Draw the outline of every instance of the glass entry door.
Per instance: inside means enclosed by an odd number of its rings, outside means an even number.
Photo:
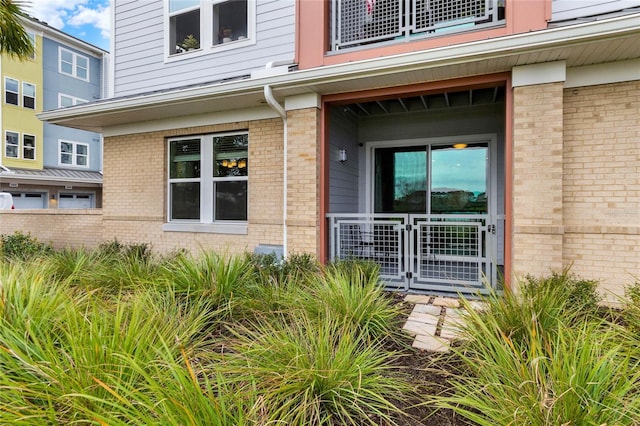
[[[488,192],[490,187],[489,142],[460,143],[381,146],[373,148],[373,162],[372,209],[374,214],[391,218],[404,216],[407,224],[399,240],[402,260],[410,288],[448,291],[482,287],[484,276],[492,276],[491,256],[492,236],[495,230],[490,220],[490,208]],[[376,242],[379,246],[384,246],[384,242]]]
[[[454,148],[452,145],[395,147],[376,148],[374,152],[374,213],[469,214],[488,214],[487,196],[488,166],[488,143],[478,144],[461,144],[465,147]]]

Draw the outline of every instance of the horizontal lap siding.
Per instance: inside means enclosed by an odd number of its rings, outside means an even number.
[[[256,44],[228,50],[165,63],[164,24],[164,12],[162,0],[118,0],[115,4],[115,28],[114,32],[115,52],[115,97],[208,82],[250,74],[252,70],[264,68],[265,64],[271,61],[290,60],[294,59],[295,21],[295,3],[290,1],[277,1],[257,0]]]
[[[552,1],[552,20],[557,21],[591,16],[600,14],[613,12],[628,8],[640,6],[640,0],[554,0]]]

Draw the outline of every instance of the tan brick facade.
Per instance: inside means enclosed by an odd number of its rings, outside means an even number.
[[[225,253],[235,253],[252,250],[259,244],[282,244],[283,125],[281,119],[267,119],[245,122],[238,122],[221,125],[196,127],[105,138],[104,195],[106,202],[104,206],[105,239],[110,240],[115,238],[123,242],[149,242],[155,250],[163,252],[184,248],[193,250],[210,249]],[[171,232],[161,229],[166,221],[167,201],[167,138],[179,136],[198,135],[241,130],[249,130],[249,158],[248,235],[190,232]],[[127,153],[125,162],[122,153]]]
[[[545,275],[551,270],[562,270],[562,236],[563,214],[562,206],[563,138],[563,86],[561,82],[541,85],[518,87],[514,89],[513,126],[513,248],[512,268],[516,275],[526,273],[534,275]]]
[[[603,291],[610,300],[624,292],[624,287],[640,278],[640,260],[637,255],[640,237],[640,81],[564,89],[559,83],[514,88],[513,179],[513,270],[515,274],[544,275],[571,265],[573,273],[584,278],[600,280]]]
[[[624,286],[640,279],[640,162],[640,81],[564,89],[564,153],[563,192],[564,225],[564,264],[573,264],[572,271],[578,275],[599,280],[605,289],[621,295]]]
[[[319,166],[318,162],[319,152],[319,110],[315,108],[288,111],[288,195],[287,199],[288,211],[287,216],[288,250],[293,253],[319,253]]]

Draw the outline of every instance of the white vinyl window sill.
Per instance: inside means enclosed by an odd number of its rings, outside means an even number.
[[[217,223],[213,224],[197,223],[187,223],[171,222],[163,224],[162,230],[166,232],[182,232],[205,233],[230,234],[239,235],[246,235],[248,232],[248,227],[247,223]]]

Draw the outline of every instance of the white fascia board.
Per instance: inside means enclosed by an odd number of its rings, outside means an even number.
[[[289,111],[293,110],[311,108],[321,108],[321,96],[317,93],[308,93],[299,95],[291,96],[285,98],[285,110]]]
[[[566,79],[566,65],[565,61],[557,61],[555,62],[551,62],[527,65],[517,66],[512,69],[512,87],[516,87],[542,84],[558,82],[564,82]]]
[[[239,110],[233,110],[223,111],[193,115],[182,116],[157,120],[135,122],[111,126],[104,129],[102,133],[102,137],[108,137],[167,130],[205,126],[241,121],[249,121],[276,118],[280,118],[273,109],[267,106],[247,108]]]
[[[567,69],[567,77],[564,86],[566,88],[580,87],[620,82],[640,80],[640,59],[624,61],[602,64],[598,64]]]
[[[124,111],[159,106],[168,102],[175,102],[220,96],[225,97],[260,92],[265,85],[269,85],[273,88],[305,86],[315,83],[346,81],[396,72],[459,64],[495,58],[506,57],[516,54],[561,46],[584,43],[604,38],[620,35],[640,34],[640,13],[600,21],[542,30],[535,32],[502,37],[379,58],[320,67],[292,72],[286,74],[178,89],[163,93],[134,95],[125,99],[108,100],[44,112],[36,115],[39,119],[52,122],[77,117],[91,117],[118,111]]]

